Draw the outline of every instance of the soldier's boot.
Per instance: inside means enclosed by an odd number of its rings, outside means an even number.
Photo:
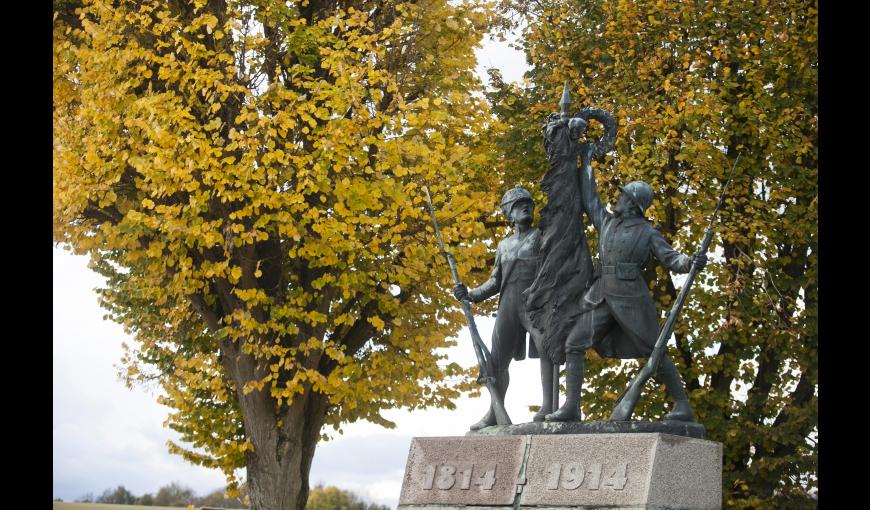
[[[496,417],[491,406],[488,411],[481,420],[471,425],[470,430],[474,431],[490,426],[497,424]]]
[[[566,374],[566,402],[561,408],[552,414],[546,415],[545,420],[549,422],[581,421],[580,406],[580,394],[582,387],[584,367],[584,354],[567,353]]]
[[[661,361],[656,378],[666,386],[667,393],[674,400],[674,407],[672,411],[665,416],[664,421],[678,421],[695,422],[694,415],[689,402],[680,374],[670,357],[664,356]]]
[[[669,413],[665,416],[665,421],[678,421],[693,422],[695,421],[693,412],[690,405],[689,401],[687,400],[675,400],[673,411]]]
[[[541,408],[533,417],[533,422],[543,422],[546,415],[553,412],[553,391],[552,391],[554,367],[544,355],[540,358],[541,376],[541,380],[543,392],[543,396]]]
[[[470,430],[474,431],[497,424],[497,419],[494,410],[491,405],[488,411],[481,420],[471,426]],[[509,382],[509,374],[507,370],[505,370],[496,376],[496,390],[499,392],[499,396],[503,404],[506,392]]]

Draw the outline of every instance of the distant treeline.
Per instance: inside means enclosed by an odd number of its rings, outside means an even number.
[[[94,497],[92,493],[88,493],[75,501],[79,502],[170,507],[185,507],[191,504],[198,508],[203,506],[233,509],[244,509],[248,506],[241,501],[243,495],[238,498],[227,498],[225,489],[217,489],[204,496],[197,496],[194,490],[189,487],[183,486],[176,481],[160,488],[156,494],[147,493],[140,496],[134,495],[122,485],[112,489],[106,489],[100,496]]]
[[[213,507],[229,509],[247,509],[243,489],[239,498],[227,498],[225,489],[217,489],[204,496],[197,496],[191,488],[175,482],[160,488],[156,494],[147,493],[141,496],[135,496],[121,484],[116,489],[106,489],[100,496],[96,497],[89,493],[77,499],[76,502],[171,507],[185,507],[192,504],[196,507]],[[353,492],[319,484],[310,490],[306,510],[391,510],[389,506],[369,503]]]

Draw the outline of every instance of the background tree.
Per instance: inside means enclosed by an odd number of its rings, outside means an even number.
[[[340,489],[336,487],[318,485],[311,490],[308,501],[306,506],[306,510],[389,510],[388,506],[365,502],[359,496],[352,492]]]
[[[137,499],[131,492],[126,489],[123,485],[119,485],[116,489],[106,489],[101,496],[98,497],[95,501],[96,503],[119,504],[128,505],[136,503]]]
[[[76,502],[86,503],[90,503],[94,502],[94,498],[93,494],[89,492],[76,499]]]
[[[818,102],[817,3],[813,1],[733,1],[727,2],[669,1],[544,0],[533,2],[501,2],[504,27],[523,27],[522,47],[530,64],[529,86],[508,86],[494,73],[494,90],[489,96],[494,111],[509,130],[499,144],[505,175],[539,181],[546,165],[539,131],[548,113],[555,111],[564,80],[569,80],[576,107],[592,106],[613,110],[619,121],[617,146],[608,158],[596,166],[600,191],[612,202],[620,184],[643,178],[657,191],[650,214],[668,240],[685,253],[696,250],[725,179],[740,154],[714,241],[714,257],[693,291],[677,325],[671,355],[680,368],[699,420],[706,425],[709,439],[724,442],[724,502],[726,508],[815,508],[817,453],[817,178]],[[584,415],[604,420],[636,364],[599,359],[591,352],[583,400]],[[679,285],[659,266],[647,274],[660,310],[668,310]],[[665,411],[661,388],[645,398],[637,410],[640,417],[660,418]]]
[[[159,489],[154,497],[153,506],[180,507],[186,507],[187,505],[195,503],[195,492],[190,487],[184,486],[177,482],[173,482],[168,485],[164,486]]]
[[[137,498],[134,504],[144,506],[154,506],[154,496],[150,493],[146,493]]]
[[[228,497],[226,493],[226,489],[216,489],[210,493],[197,499],[197,506],[203,507],[207,506],[212,507],[231,509],[238,509],[249,508],[240,499],[239,497]]]
[[[172,444],[171,449],[193,463],[221,469],[236,487],[235,470],[245,467],[252,509],[304,508],[312,456],[323,426],[364,419],[391,427],[380,411],[391,408],[449,407],[470,373],[435,352],[463,323],[449,290],[449,275],[432,239],[421,186],[429,184],[449,242],[465,244],[457,253],[463,275],[486,268],[485,217],[494,211],[498,181],[483,132],[489,113],[474,72],[474,50],[489,22],[486,7],[463,1],[174,0],[54,1],[54,240],[91,257],[92,267],[108,279],[100,301],[135,339],[124,360],[129,383],[156,379],[167,394],[160,401],[174,409],[167,422],[191,447]]]

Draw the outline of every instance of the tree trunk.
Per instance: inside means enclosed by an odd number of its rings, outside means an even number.
[[[244,413],[246,433],[255,450],[246,452],[248,489],[251,510],[303,510],[306,506],[309,490],[308,480],[311,464],[327,408],[327,397],[307,390],[301,395],[296,396],[291,405],[282,412],[280,428],[278,417],[273,411],[269,416],[264,412],[269,410],[262,407],[251,413]]]
[[[298,450],[289,456],[279,458],[276,445],[271,443],[258,451],[247,453],[247,468],[248,492],[251,510],[264,510],[268,509],[283,510],[294,510],[298,508],[304,508],[304,502],[307,498],[308,486],[297,476],[301,464]]]

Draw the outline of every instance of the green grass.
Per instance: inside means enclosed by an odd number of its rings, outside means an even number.
[[[52,510],[173,510],[186,509],[186,507],[163,507],[151,506],[129,505],[106,504],[88,503],[79,503],[53,502]]]

